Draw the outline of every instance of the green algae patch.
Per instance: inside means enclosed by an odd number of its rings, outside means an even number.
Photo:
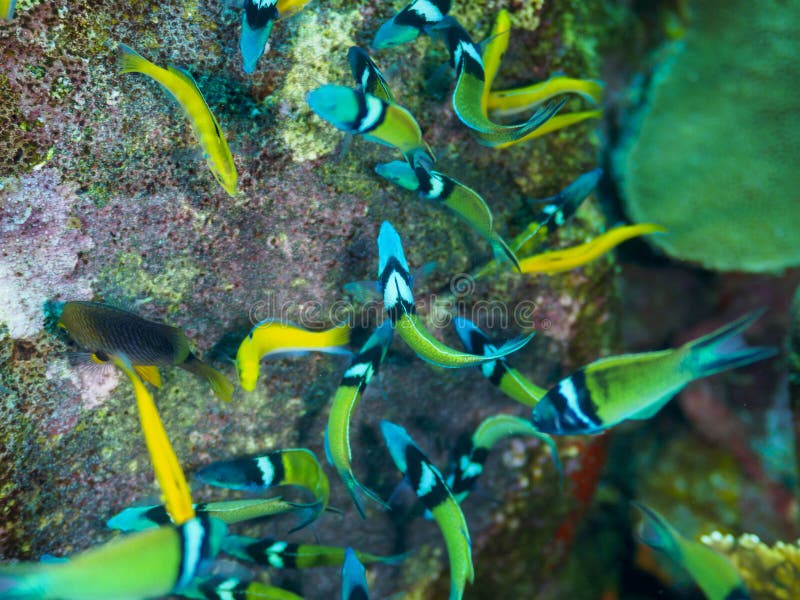
[[[283,124],[277,132],[277,137],[287,145],[295,162],[302,162],[315,159],[333,151],[341,140],[342,134],[314,115],[308,107],[305,98],[309,90],[327,83],[348,83],[350,79],[349,68],[346,63],[346,50],[355,43],[352,35],[363,19],[358,9],[340,14],[331,12],[319,13],[308,10],[297,16],[298,24],[292,44],[292,67],[286,76],[284,85],[269,101],[278,105],[280,111],[287,115],[279,121]]]
[[[626,142],[615,155],[615,168],[629,216],[636,222],[658,222],[667,228],[670,234],[647,239],[673,257],[694,262],[715,270],[773,271],[800,264],[800,212],[797,208],[797,191],[800,187],[800,171],[787,167],[786,159],[800,155],[800,102],[795,91],[800,87],[800,68],[796,56],[796,42],[799,32],[800,4],[772,1],[762,2],[694,2],[686,37],[671,48],[671,57],[655,72],[645,105]]]

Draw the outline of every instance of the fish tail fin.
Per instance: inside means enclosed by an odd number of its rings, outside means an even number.
[[[256,29],[251,28],[247,22],[246,14],[242,14],[242,21],[240,43],[240,48],[243,60],[243,70],[247,73],[252,73],[255,69],[258,61],[264,52],[274,21],[270,20],[264,27]]]
[[[631,503],[641,514],[642,518],[638,531],[638,535],[641,541],[655,550],[674,556],[680,552],[675,533],[670,526],[659,513],[641,503],[633,500]]]
[[[153,65],[153,64],[127,45],[122,43],[117,46],[120,53],[120,73],[147,72]]]
[[[296,526],[289,530],[290,534],[305,528],[313,523],[320,515],[324,509],[322,501],[308,504],[294,504],[297,509],[298,523]]]
[[[227,402],[231,401],[234,388],[233,384],[221,372],[206,364],[191,353],[185,362],[178,366],[207,380],[216,396],[220,399]]]
[[[778,353],[775,347],[757,347],[747,346],[740,333],[748,328],[764,313],[763,309],[746,314],[735,321],[703,337],[688,343],[684,348],[687,353],[686,364],[693,378],[702,378],[726,370],[736,368],[771,357]]]
[[[390,510],[389,505],[380,498],[376,493],[359,482],[351,471],[343,471],[340,475],[350,495],[353,500],[357,510],[362,519],[366,518],[363,502],[359,495],[359,492],[380,506],[384,510]]]
[[[515,253],[499,235],[495,233],[490,241],[491,248],[492,248],[495,260],[499,265],[509,260],[517,272],[521,272],[521,269],[519,261]]]
[[[530,335],[510,339],[504,343],[493,352],[484,351],[484,356],[489,360],[502,358],[519,350],[523,347],[535,336],[532,332]]]

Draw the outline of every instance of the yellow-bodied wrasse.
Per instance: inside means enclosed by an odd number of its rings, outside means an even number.
[[[0,566],[0,596],[6,600],[144,600],[181,592],[189,587],[192,581],[217,554],[227,528],[222,522],[204,518],[194,518],[179,526],[165,526],[121,537],[76,555],[63,562],[27,563]]]
[[[396,148],[408,159],[417,151],[424,151],[434,160],[433,154],[428,145],[422,138],[422,131],[411,113],[401,106],[360,90],[334,85],[325,85],[310,92],[307,97],[308,104],[317,115],[339,129],[348,133],[361,135],[372,141]]]
[[[337,354],[350,354],[344,346],[349,343],[350,329],[348,325],[344,324],[326,330],[311,331],[285,321],[267,319],[255,325],[239,346],[235,362],[240,383],[245,392],[255,390],[260,368],[260,360],[272,354],[300,354],[312,351]]]
[[[134,389],[141,426],[156,477],[163,494],[166,511],[175,525],[180,525],[196,517],[188,484],[179,462],[169,440],[152,397],[125,357],[116,357],[112,360],[130,379]]]
[[[291,531],[302,528],[314,521],[328,507],[329,495],[329,482],[327,477],[313,452],[303,448],[281,450],[250,458],[241,458],[216,462],[201,469],[196,475],[198,479],[207,484],[230,489],[256,491],[284,485],[298,486],[307,490],[315,497],[315,502],[308,504],[295,504],[296,508],[304,510],[309,516]]]
[[[325,434],[325,447],[328,461],[336,470],[346,487],[361,517],[365,518],[364,509],[358,491],[364,493],[368,498],[385,507],[383,501],[373,492],[361,484],[355,477],[352,467],[352,456],[350,444],[350,424],[352,414],[359,402],[366,387],[379,370],[393,339],[392,323],[387,319],[373,333],[354,358],[343,376],[332,403]]]
[[[58,323],[78,345],[93,353],[96,361],[107,362],[112,356],[125,357],[132,364],[135,371],[146,380],[158,386],[160,382],[157,366],[176,366],[195,374],[207,380],[215,394],[222,400],[231,401],[233,386],[222,373],[205,364],[192,353],[187,339],[180,329],[142,318],[130,312],[107,305],[93,302],[73,301],[64,304]]]
[[[181,595],[190,598],[201,600],[304,600],[301,596],[287,590],[250,579],[245,579],[235,576],[228,576],[218,575],[197,582],[188,590],[183,591]]]
[[[523,376],[509,365],[506,359],[501,357],[493,361],[482,364],[480,367],[482,375],[509,397],[529,407],[534,407],[545,394],[547,390],[536,385]],[[471,321],[463,317],[457,316],[452,320],[461,341],[467,351],[474,354],[489,354],[494,353],[500,344],[495,343],[480,329]]]
[[[17,0],[0,0],[0,18],[7,20],[13,19],[16,1]]]
[[[592,240],[574,247],[537,254],[520,260],[520,268],[522,272],[530,274],[543,273],[551,274],[570,270],[586,264],[598,258],[618,245],[633,238],[654,233],[663,233],[667,230],[660,225],[649,223],[616,227]]]
[[[224,501],[195,503],[193,507],[196,515],[212,517],[228,525],[245,521],[280,515],[292,512],[301,508],[295,503],[286,501],[279,497],[259,499],[241,499]],[[126,531],[139,531],[173,523],[164,505],[132,506],[125,509],[107,521],[106,525],[110,528]]]
[[[232,155],[218,122],[208,106],[195,81],[189,73],[177,67],[170,65],[165,69],[157,66],[141,56],[128,46],[120,43],[121,61],[121,73],[142,73],[157,81],[181,106],[189,119],[206,156],[208,167],[221,186],[229,195],[234,196],[236,192],[237,174]]]
[[[222,548],[224,552],[238,558],[265,566],[276,568],[307,568],[331,566],[341,566],[344,560],[345,548],[341,547],[296,543],[270,538],[259,539],[242,536],[229,535],[224,539]],[[356,553],[361,561],[368,564],[374,563],[397,564],[404,559],[406,555],[390,556],[385,557],[358,551]]]
[[[481,356],[456,350],[442,343],[430,333],[417,315],[412,289],[412,282],[399,235],[390,223],[383,221],[378,238],[378,251],[379,255],[378,276],[379,287],[385,309],[397,332],[409,346],[422,359],[439,366],[450,368],[474,366],[491,361],[520,349],[530,340],[532,336],[511,340],[499,348],[495,353]]]
[[[632,503],[641,514],[642,519],[639,531],[639,536],[643,543],[664,554],[682,567],[686,569],[709,600],[750,600],[750,595],[737,571],[728,559],[701,543],[685,537],[673,527],[656,511],[638,502]]]
[[[627,419],[641,420],[650,418],[691,381],[768,358],[777,353],[774,348],[745,346],[740,334],[760,316],[761,310],[746,315],[712,333],[674,349],[609,357],[591,363],[558,382],[532,410],[531,420],[536,429],[542,432],[560,435],[599,433]]]
[[[441,529],[447,547],[450,566],[451,584],[449,600],[461,600],[467,582],[472,582],[474,578],[469,531],[461,508],[439,471],[422,452],[403,428],[388,421],[381,421],[382,433],[393,460],[400,471],[404,474],[418,498],[433,517]]]
[[[563,470],[555,443],[551,437],[536,430],[530,422],[522,418],[505,414],[500,414],[486,418],[478,427],[472,436],[456,446],[454,453],[454,467],[448,475],[446,482],[456,500],[461,504],[474,488],[477,480],[484,470],[484,464],[493,446],[503,439],[513,436],[530,436],[538,438],[547,444],[560,479],[563,479]]]
[[[519,264],[515,254],[504,240],[494,229],[493,215],[482,197],[469,187],[442,173],[432,170],[428,161],[417,154],[412,158],[412,162],[398,161],[378,165],[374,171],[398,186],[418,193],[421,197],[447,206],[467,223],[488,242],[498,263],[509,262],[519,271]]]

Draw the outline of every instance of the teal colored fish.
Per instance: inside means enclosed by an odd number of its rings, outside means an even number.
[[[416,308],[412,290],[412,280],[403,250],[401,239],[390,223],[383,221],[378,238],[378,284],[385,309],[396,331],[416,354],[424,360],[443,367],[452,368],[474,366],[491,361],[519,350],[530,340],[532,336],[511,340],[491,354],[477,355],[458,351],[440,342],[429,332],[416,313]]]
[[[352,548],[348,547],[345,552],[345,557],[341,573],[342,581],[342,592],[341,596],[342,600],[369,600],[369,596],[364,567],[358,559],[357,555]]]
[[[286,501],[279,497],[260,499],[243,499],[214,502],[206,502],[193,504],[196,515],[201,516],[212,517],[228,525],[255,519],[289,513],[304,508],[300,505]],[[169,524],[171,520],[164,505],[147,505],[127,508],[108,520],[106,524],[110,528],[126,531],[139,531]]]
[[[417,193],[424,198],[447,206],[467,223],[488,242],[498,263],[509,261],[519,271],[519,262],[516,255],[502,238],[494,229],[493,216],[489,208],[481,196],[469,187],[442,173],[432,170],[429,161],[416,154],[412,159],[412,165],[404,161],[396,161],[376,166],[376,173],[401,187]]]
[[[387,421],[381,421],[382,433],[394,462],[414,490],[417,497],[431,514],[441,529],[448,552],[451,576],[450,600],[461,600],[467,582],[473,582],[474,574],[471,551],[471,542],[466,521],[459,505],[438,469],[431,462],[422,452],[409,435],[404,428]]]
[[[341,547],[289,542],[272,538],[257,539],[244,536],[230,535],[223,540],[222,549],[225,553],[243,560],[278,569],[289,568],[298,569],[331,566],[342,566],[345,556],[345,548]],[[395,564],[401,562],[406,555],[388,556],[380,556],[364,552],[357,551],[356,556],[364,563],[374,563]]]
[[[0,565],[0,597],[6,600],[37,599],[48,600],[143,600],[178,593],[190,586],[193,580],[217,554],[227,529],[223,522],[212,519],[194,517],[180,526],[165,526],[124,536],[88,550],[65,561],[42,563],[25,563],[10,565]]]
[[[558,229],[564,226],[576,212],[583,202],[596,187],[603,173],[602,169],[596,169],[581,175],[556,195],[543,201],[546,203],[542,210],[526,228],[526,229],[513,239],[510,245],[514,252],[523,255],[539,246]]]
[[[628,419],[648,419],[655,415],[662,407],[691,381],[768,358],[776,354],[776,349],[767,347],[747,347],[739,334],[757,320],[763,311],[757,311],[746,315],[710,334],[690,342],[677,349],[617,356],[601,359],[580,369],[551,388],[533,409],[531,419],[538,431],[557,435],[590,434],[598,433]]]
[[[688,571],[709,600],[749,600],[750,596],[739,574],[731,563],[724,557],[702,543],[686,538],[674,528],[656,511],[638,502],[634,502],[642,517],[639,535],[642,541],[655,550],[664,554]]]
[[[496,146],[517,141],[528,135],[555,115],[567,100],[548,104],[538,110],[526,122],[516,125],[499,125],[489,120],[486,105],[488,96],[485,92],[486,85],[484,67],[480,50],[460,24],[451,17],[446,17],[430,29],[444,40],[450,53],[450,62],[456,73],[456,82],[452,98],[453,108],[459,119],[476,134],[477,142],[487,146]]]
[[[342,86],[325,85],[310,92],[307,97],[308,104],[316,114],[337,128],[350,134],[358,134],[372,141],[396,148],[406,156],[411,157],[417,150],[433,155],[427,143],[422,139],[422,131],[411,113],[399,105],[361,91]]]
[[[563,470],[558,453],[558,449],[551,437],[537,431],[529,421],[512,415],[504,414],[498,414],[487,418],[480,424],[471,437],[456,447],[454,467],[447,477],[446,482],[456,500],[461,504],[474,488],[478,478],[483,472],[485,462],[488,457],[490,451],[496,443],[508,437],[517,436],[530,436],[538,438],[547,444],[549,448],[560,479],[563,479]]]
[[[534,407],[548,391],[531,382],[515,369],[510,366],[505,358],[501,357],[493,361],[480,365],[481,372],[490,382],[511,398],[530,407]],[[475,354],[490,354],[495,353],[500,344],[493,342],[486,333],[481,330],[469,320],[463,317],[455,317],[453,321],[457,333],[467,352]]]
[[[379,49],[397,46],[413,40],[421,33],[425,32],[431,27],[442,21],[449,11],[451,6],[451,0],[414,0],[380,27],[372,43],[372,48]]]
[[[361,517],[365,518],[364,508],[359,496],[360,492],[383,507],[386,507],[379,496],[361,484],[356,478],[352,469],[352,457],[350,445],[350,425],[352,414],[359,402],[364,391],[371,380],[377,374],[391,344],[393,337],[392,321],[387,320],[376,329],[354,358],[344,374],[335,394],[331,407],[325,434],[325,447],[328,461],[336,470],[346,487]]]

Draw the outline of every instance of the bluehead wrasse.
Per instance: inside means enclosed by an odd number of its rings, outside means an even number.
[[[481,144],[494,145],[519,140],[529,134],[556,114],[563,104],[551,104],[541,108],[525,122],[517,125],[499,125],[489,119],[485,104],[485,92],[486,86],[484,68],[480,51],[472,41],[468,33],[451,17],[445,17],[439,24],[432,26],[432,30],[443,38],[450,53],[450,61],[456,73],[457,78],[452,98],[454,110],[459,119],[474,132],[483,134],[478,140]]]
[[[287,590],[249,579],[235,576],[224,576],[218,575],[194,583],[190,589],[181,592],[182,596],[199,600],[304,600],[301,596]]]
[[[397,46],[413,40],[421,33],[442,20],[449,11],[451,6],[451,0],[413,0],[408,5],[390,19],[381,25],[372,43],[372,48],[379,49]]]
[[[349,343],[350,329],[347,324],[342,324],[326,330],[312,331],[300,327],[290,322],[271,319],[267,319],[255,325],[239,346],[235,361],[241,387],[246,391],[254,391],[259,374],[261,360],[272,354],[294,353],[312,351],[336,354],[350,354],[344,346]]]
[[[284,514],[298,510],[298,504],[286,501],[279,497],[259,499],[242,499],[214,502],[197,503],[193,505],[196,515],[212,517],[228,525],[246,521]],[[138,531],[172,523],[164,505],[149,505],[126,508],[107,521],[106,525],[110,528],[126,531]]]
[[[181,595],[200,600],[304,600],[301,596],[287,590],[256,581],[228,576],[215,576],[193,584],[192,590],[183,591]]]
[[[188,587],[193,579],[216,555],[226,531],[225,525],[219,521],[194,518],[179,526],[166,526],[121,537],[83,552],[64,562],[26,563],[11,565],[0,565],[0,597],[5,599],[92,600],[143,600],[179,592]]]
[[[460,507],[439,471],[416,445],[404,428],[385,420],[381,424],[381,430],[394,463],[408,481],[425,508],[430,511],[442,532],[448,552],[451,576],[450,600],[461,600],[467,580],[470,584],[475,579],[471,554],[471,543],[466,521]]]
[[[526,135],[518,139],[507,141],[496,142],[495,137],[490,134],[486,134],[479,132],[475,132],[475,138],[481,144],[499,149],[505,148],[543,136],[563,128],[591,119],[598,119],[602,118],[602,110],[598,109],[596,110],[573,112],[556,115],[549,118],[544,122]],[[558,110],[566,101],[565,99],[554,109]]]
[[[448,368],[475,366],[509,354],[520,349],[530,340],[532,336],[511,340],[498,349],[496,353],[480,356],[459,351],[449,347],[438,340],[430,333],[417,315],[412,289],[413,284],[404,254],[400,237],[390,223],[383,221],[378,238],[378,249],[379,257],[378,280],[385,310],[397,332],[418,356],[429,363]]]
[[[359,402],[364,391],[371,380],[378,372],[393,338],[393,331],[390,320],[386,320],[373,333],[351,362],[337,389],[331,406],[325,434],[325,448],[328,461],[336,470],[346,487],[361,517],[365,518],[364,508],[358,493],[359,491],[383,507],[386,506],[379,496],[361,484],[356,478],[352,469],[352,456],[350,444],[350,424],[352,414]]]
[[[243,70],[247,73],[253,73],[264,51],[272,28],[276,20],[293,14],[303,8],[311,0],[244,0],[240,44],[243,61]]]
[[[165,69],[157,66],[144,58],[124,44],[120,44],[121,60],[121,73],[142,73],[157,81],[181,106],[192,124],[195,134],[206,156],[208,167],[218,182],[231,197],[236,194],[237,174],[233,158],[216,117],[212,113],[192,76],[187,71],[171,65]]]
[[[643,516],[638,535],[641,541],[655,550],[664,554],[688,572],[709,600],[749,600],[750,596],[738,572],[728,559],[701,543],[685,537],[673,527],[656,511],[638,502],[631,502]]]
[[[411,157],[416,151],[421,150],[429,154],[433,159],[433,154],[428,145],[422,138],[422,131],[411,113],[400,105],[386,101],[374,95],[343,86],[325,85],[310,92],[307,97],[307,103],[317,115],[339,129],[348,133],[361,135],[372,141],[397,148],[406,157]]]
[[[401,187],[417,193],[423,198],[443,204],[452,210],[485,239],[489,242],[498,263],[510,261],[515,269],[519,271],[519,262],[515,254],[504,240],[494,230],[493,217],[489,208],[479,194],[465,185],[439,172],[429,169],[427,164],[420,165],[419,161],[413,159],[414,167],[404,161],[396,161],[378,165],[375,169],[376,173]]]
[[[379,301],[382,300],[379,287],[374,280],[362,280],[347,283],[343,285],[343,290],[352,297],[355,302],[364,303]],[[429,277],[436,269],[438,265],[434,260],[415,268],[411,275],[411,280],[414,282],[422,281]]]
[[[501,357],[493,361],[482,364],[480,367],[482,375],[509,397],[529,407],[534,407],[548,391],[536,385],[510,366],[505,358]],[[458,316],[452,321],[461,341],[467,351],[474,354],[495,353],[499,344],[495,343],[471,321],[463,317]]]
[[[517,254],[530,250],[543,243],[547,237],[570,220],[583,202],[596,187],[603,173],[600,168],[582,174],[552,198],[547,199],[547,203],[541,211],[527,227],[511,241],[510,246]]]
[[[511,415],[499,414],[487,418],[480,424],[470,439],[468,443],[456,449],[456,457],[454,469],[448,476],[446,481],[453,495],[460,504],[473,490],[478,477],[482,474],[485,462],[490,451],[496,443],[507,437],[516,436],[533,436],[545,442],[549,447],[559,478],[563,480],[563,470],[558,453],[558,449],[551,437],[536,430],[530,422],[525,419]]]
[[[241,27],[240,46],[243,62],[243,70],[247,73],[254,72],[258,61],[263,53],[274,23],[278,16],[277,0],[245,0]]]
[[[187,339],[180,329],[156,322],[144,319],[133,313],[101,303],[77,301],[65,302],[58,324],[78,345],[91,351],[96,362],[106,362],[113,356],[125,356],[137,371],[151,383],[160,382],[157,371],[147,367],[176,366],[206,379],[217,397],[225,401],[231,401],[233,386],[222,373],[205,364],[192,353]]]
[[[551,274],[569,270],[582,266],[598,258],[618,245],[633,238],[654,233],[663,233],[667,230],[658,224],[644,223],[640,224],[616,227],[590,241],[577,246],[559,250],[551,251],[521,259],[520,263],[521,271],[528,274],[541,273]]]
[[[310,492],[316,500],[310,504],[295,503],[296,508],[305,510],[309,516],[291,531],[299,530],[311,523],[327,508],[329,499],[329,481],[313,452],[303,448],[279,450],[251,458],[242,458],[215,462],[202,468],[196,475],[199,480],[207,484],[237,490],[262,490],[273,487],[287,485],[302,487]]]
[[[0,0],[0,18],[11,21],[13,18],[15,8],[16,0]]]
[[[330,566],[341,566],[344,560],[345,548],[341,547],[296,543],[288,542],[271,538],[260,539],[234,535],[229,535],[222,541],[222,549],[225,553],[240,559],[254,562],[261,565],[276,568],[308,568]],[[365,564],[377,563],[396,564],[404,559],[406,555],[389,556],[385,557],[359,551],[355,551],[358,558]]]
[[[507,90],[492,90],[488,95],[487,109],[494,114],[503,116],[512,115],[529,110],[554,97],[565,94],[575,94],[595,105],[599,104],[602,100],[603,92],[603,83],[599,81],[580,79],[563,76],[556,76],[544,81],[533,85]]]
[[[689,342],[676,349],[616,356],[601,359],[581,368],[552,387],[532,411],[531,420],[538,431],[558,435],[599,433],[627,419],[641,420],[650,418],[691,381],[768,358],[776,354],[776,349],[769,347],[749,347],[743,341],[740,334],[757,320],[764,311],[754,311],[707,335]]]
[[[358,559],[357,555],[351,547],[347,547],[345,551],[345,555],[341,573],[342,581],[342,592],[341,596],[342,600],[369,600],[368,586],[366,581],[365,568]]]
[[[378,68],[367,52],[357,46],[353,46],[348,51],[348,59],[357,88],[361,91],[377,97],[389,103],[394,103],[395,101],[387,82]]]
[[[133,386],[142,430],[156,477],[164,497],[166,510],[174,524],[180,525],[196,517],[188,484],[179,462],[169,440],[152,397],[125,357],[113,357],[113,361],[129,378]]]

